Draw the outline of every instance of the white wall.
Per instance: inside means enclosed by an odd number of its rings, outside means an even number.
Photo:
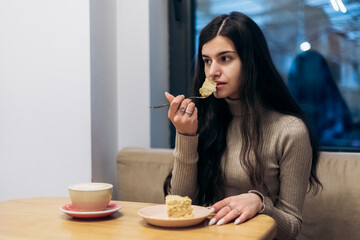
[[[149,0],[119,0],[117,6],[117,54],[118,104],[118,134],[119,138],[118,147],[120,149],[127,146],[131,146],[150,147],[150,73],[149,32]]]
[[[117,126],[118,122],[117,83],[117,69],[116,34],[117,30],[116,25],[116,1],[112,0],[90,0],[91,58],[91,93],[92,139],[92,180],[96,182],[108,182],[114,184],[114,199],[117,195],[116,162],[116,158],[118,150],[118,133]]]
[[[168,147],[170,135],[166,110],[153,111],[150,119],[150,105],[165,102],[164,91],[168,91],[168,51],[167,2],[162,0],[81,0],[75,1],[65,0],[5,0],[0,3],[0,175],[0,201],[14,198],[38,196],[67,196],[67,185],[77,182],[90,181],[100,181],[111,182],[116,186],[116,155],[120,149],[127,146],[150,147]],[[91,50],[91,83],[90,80],[90,48]]]
[[[68,184],[91,180],[90,117],[90,72],[89,19],[89,4],[87,0],[53,0],[49,1],[41,0],[1,0],[0,5],[0,184],[0,200],[24,197],[39,196],[66,196]]]
[[[91,40],[92,132],[92,180],[112,183],[115,187],[114,198],[118,197],[116,189],[117,185],[116,158],[118,151],[127,146],[140,147],[169,147],[169,122],[166,109],[152,111],[150,116],[149,105],[165,102],[164,92],[168,90],[168,29],[167,25],[168,17],[167,1],[159,0],[100,0],[90,0]]]

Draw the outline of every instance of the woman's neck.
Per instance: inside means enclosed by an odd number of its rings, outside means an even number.
[[[242,116],[244,115],[243,111],[241,107],[241,100],[237,99],[224,98],[227,103],[229,107],[231,114],[236,117],[237,116]]]

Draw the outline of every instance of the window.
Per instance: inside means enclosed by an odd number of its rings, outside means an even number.
[[[307,0],[303,1],[283,0],[264,1],[260,0],[227,1],[215,0],[196,0],[195,26],[196,32],[195,37],[196,47],[200,30],[215,16],[233,11],[240,11],[253,18],[263,31],[268,43],[274,62],[293,95],[307,115],[313,128],[319,139],[322,149],[349,149],[360,148],[360,82],[359,78],[360,40],[360,2],[343,0],[346,11],[342,7],[336,11],[329,0]],[[333,1],[338,3],[342,1]]]
[[[359,151],[360,147],[360,42],[360,2],[351,0],[339,0],[331,1],[338,5],[332,5],[330,0],[305,0],[301,1],[287,0],[243,0],[239,1],[225,0],[175,0],[169,2],[182,3],[182,11],[187,8],[188,16],[194,16],[187,24],[194,23],[194,28],[188,27],[185,35],[175,36],[183,39],[193,35],[194,48],[187,48],[187,53],[192,56],[185,56],[186,61],[182,63],[175,59],[180,57],[170,55],[170,64],[194,64],[194,55],[197,51],[198,37],[201,30],[215,16],[233,11],[239,11],[248,15],[260,26],[267,40],[273,60],[290,91],[308,116],[311,125],[319,140],[322,150]],[[173,9],[170,9],[170,19],[174,14]],[[177,75],[176,71],[170,70],[172,75]],[[186,74],[193,74],[190,68]],[[170,39],[172,35],[170,22]]]

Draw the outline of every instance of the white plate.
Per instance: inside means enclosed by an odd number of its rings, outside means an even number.
[[[79,211],[73,208],[73,207],[72,203],[66,204],[62,206],[60,206],[60,210],[70,216],[80,218],[94,218],[108,216],[113,214],[119,210],[120,208],[121,210],[121,204],[117,203],[113,201],[110,201],[109,206],[108,204],[107,208],[102,211],[93,211],[89,212]]]
[[[168,218],[167,213],[167,205],[154,205],[156,206],[151,206],[143,208],[138,211],[138,214],[141,216],[150,224],[163,227],[186,227],[195,225],[199,224],[205,220],[209,214],[210,210],[208,208],[194,205],[192,205],[194,217],[192,218],[184,218],[178,219],[172,218]]]

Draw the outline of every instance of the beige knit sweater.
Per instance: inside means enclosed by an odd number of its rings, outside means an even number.
[[[258,189],[265,197],[265,210],[262,212],[272,217],[277,221],[277,239],[295,239],[301,229],[303,203],[307,189],[311,166],[312,152],[307,129],[302,121],[295,117],[265,110],[263,118],[264,122],[263,129],[264,150],[261,157],[266,168],[265,173],[265,180],[270,192],[271,197],[267,196],[263,189]],[[254,188],[251,184],[248,177],[242,168],[239,161],[241,149],[240,118],[240,101],[226,99],[226,100],[233,115],[233,119],[229,126],[227,139],[227,147],[222,159],[222,170],[225,176],[225,197],[246,193]],[[198,155],[197,150],[198,140],[198,136],[186,136],[177,133],[175,147],[174,151],[175,159],[171,184],[171,193],[189,197],[194,199],[197,191],[197,167]]]

